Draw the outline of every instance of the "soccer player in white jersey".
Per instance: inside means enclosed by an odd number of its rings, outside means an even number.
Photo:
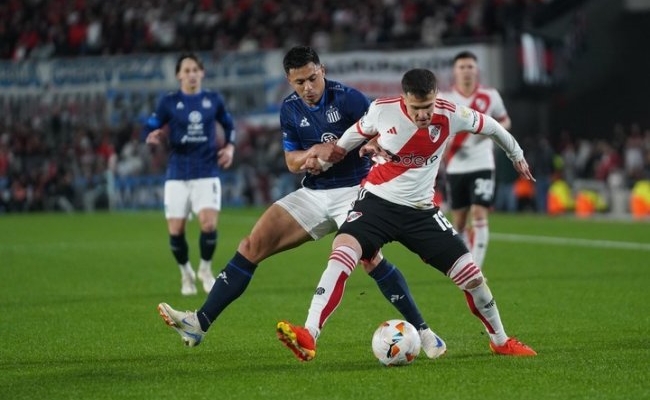
[[[227,307],[245,291],[259,263],[272,255],[298,246],[310,240],[317,240],[335,231],[343,222],[361,184],[371,166],[369,158],[359,156],[358,152],[347,153],[333,143],[345,130],[366,112],[370,101],[361,92],[337,82],[325,79],[325,69],[315,51],[309,46],[296,46],[286,53],[283,64],[288,81],[294,90],[282,103],[280,117],[286,163],[290,171],[297,173],[307,172],[302,182],[303,187],[272,204],[258,220],[249,235],[240,242],[237,251],[218,276],[215,284],[204,303],[196,312],[178,311],[166,303],[160,303],[158,309],[165,322],[177,331],[186,345],[196,347],[221,313]],[[375,281],[386,299],[411,323],[418,328],[425,354],[430,358],[436,358],[446,351],[445,343],[426,325],[400,271],[378,253],[372,259],[364,263],[364,267]],[[321,327],[341,301],[347,279],[352,271],[346,268],[330,268],[325,271],[314,296],[320,308],[307,317],[315,327]],[[278,323],[278,335],[300,360],[309,361],[316,355],[315,339],[306,329],[296,329],[288,324]],[[311,174],[312,168],[301,169],[308,158],[320,159],[338,163],[324,173]],[[300,266],[294,266],[299,277]],[[303,346],[295,345],[300,340]]]
[[[494,201],[495,185],[495,164],[493,150],[493,142],[486,137],[463,132],[456,135],[450,144],[445,159],[445,168],[452,220],[453,225],[471,250],[476,266],[483,267],[489,239],[488,213]],[[463,51],[454,56],[453,69],[454,83],[450,91],[439,92],[438,97],[470,108],[494,118],[508,131],[511,126],[511,121],[499,92],[493,88],[480,85],[477,57],[469,51]],[[471,226],[471,235],[467,234],[467,226]]]
[[[469,108],[436,98],[437,86],[435,74],[425,69],[412,69],[402,76],[402,97],[384,98],[374,100],[365,116],[349,128],[336,143],[347,151],[353,151],[366,140],[376,138],[361,147],[360,154],[371,154],[379,161],[370,171],[345,222],[339,229],[334,239],[327,267],[353,270],[359,261],[372,259],[386,243],[397,241],[419,256],[423,261],[447,276],[464,294],[470,310],[483,324],[489,336],[489,348],[496,354],[516,356],[533,356],[537,353],[528,346],[506,334],[497,306],[482,270],[477,267],[470,252],[433,200],[435,181],[446,145],[462,132],[468,132],[492,139],[505,151],[519,174],[526,179],[534,180],[521,148],[513,136],[492,118]],[[317,169],[320,162],[308,159],[307,167]],[[321,306],[317,302],[312,301],[309,313]],[[316,328],[308,326],[310,331]]]
[[[229,168],[233,161],[235,133],[233,120],[220,94],[216,92],[202,89],[204,70],[202,63],[196,55],[187,52],[178,58],[175,70],[181,88],[164,96],[159,102],[155,111],[148,119],[143,130],[143,136],[148,144],[159,145],[166,139],[170,148],[164,191],[164,203],[171,251],[179,266],[181,274],[181,294],[192,295],[197,293],[195,282],[197,275],[191,265],[185,231],[186,220],[190,212],[197,214],[200,227],[199,245],[200,253],[199,278],[205,291],[209,293],[215,280],[212,272],[211,263],[217,244],[217,230],[218,218],[221,207],[221,187],[219,175],[222,168]],[[221,125],[225,134],[225,144],[220,148],[217,142],[216,123]],[[169,134],[162,130],[166,124]]]

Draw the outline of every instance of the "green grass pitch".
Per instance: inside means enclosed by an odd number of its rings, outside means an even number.
[[[275,323],[283,318],[302,325],[314,289],[329,254],[331,237],[275,256],[262,263],[245,294],[228,308],[213,326],[200,347],[184,348],[177,334],[163,323],[155,308],[163,300],[180,309],[198,309],[207,295],[180,296],[180,275],[169,250],[163,212],[70,214],[0,215],[0,397],[10,399],[488,399],[650,399],[650,224],[639,222],[593,221],[525,215],[492,215],[490,224],[492,234],[485,269],[508,333],[531,345],[540,355],[534,358],[511,358],[491,355],[482,325],[469,311],[461,293],[449,280],[395,243],[385,247],[385,255],[401,268],[428,323],[447,341],[448,353],[437,361],[421,356],[409,367],[383,368],[372,356],[370,341],[374,329],[383,320],[400,317],[360,268],[350,277],[342,304],[329,320],[320,339],[317,357],[312,362],[300,363],[275,339]],[[221,217],[218,249],[213,263],[216,274],[230,258],[241,238],[249,231],[262,209],[225,209]],[[187,226],[192,260],[196,267],[198,256],[197,220]]]

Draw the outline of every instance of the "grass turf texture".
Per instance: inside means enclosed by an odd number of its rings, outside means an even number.
[[[490,355],[487,336],[477,319],[471,315],[459,290],[446,278],[395,243],[385,247],[385,255],[401,268],[428,323],[447,341],[448,353],[442,359],[431,361],[422,354],[410,367],[384,368],[373,357],[370,344],[372,333],[381,321],[399,316],[360,268],[349,280],[344,300],[323,331],[315,361],[300,364],[275,338],[274,327],[280,318],[303,324],[312,293],[329,255],[331,237],[269,258],[258,270],[245,294],[221,315],[199,348],[184,348],[178,335],[164,324],[155,309],[162,300],[179,309],[198,309],[206,296],[181,297],[180,276],[168,248],[165,222],[160,212],[60,215],[0,215],[0,322],[2,329],[0,352],[0,386],[3,399],[117,399],[392,399],[399,398],[480,399],[650,399],[648,363],[650,322],[650,270],[648,266],[650,225],[644,223],[580,220],[534,216],[493,215],[489,224],[493,233],[485,268],[508,332],[538,350],[537,358],[512,358]],[[261,209],[226,209],[222,214],[214,271],[218,272],[231,257],[239,240],[251,229]],[[198,228],[195,219],[187,226],[191,260],[198,265]],[[637,243],[627,248],[615,245],[620,242]]]

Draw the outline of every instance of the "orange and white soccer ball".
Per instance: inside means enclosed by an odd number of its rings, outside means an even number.
[[[421,339],[415,327],[405,320],[393,319],[381,323],[374,333],[372,339],[372,349],[375,356],[384,366],[399,366],[411,364],[420,352],[421,346]]]

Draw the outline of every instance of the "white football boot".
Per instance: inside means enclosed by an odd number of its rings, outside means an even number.
[[[197,290],[195,282],[196,280],[196,274],[190,265],[189,267],[185,266],[179,266],[181,273],[181,294],[185,296],[193,295],[197,294]]]
[[[447,348],[445,342],[429,328],[418,331],[421,341],[421,346],[427,357],[431,359],[435,359],[445,354]]]
[[[215,282],[215,278],[212,271],[211,264],[202,260],[201,261],[200,266],[197,272],[198,279],[202,282],[203,289],[206,293],[210,293],[211,289]]]
[[[157,308],[159,313],[167,325],[175,329],[181,337],[186,346],[193,347],[200,344],[205,334],[201,329],[196,313],[189,311],[179,311],[175,310],[166,303],[160,303]]]

